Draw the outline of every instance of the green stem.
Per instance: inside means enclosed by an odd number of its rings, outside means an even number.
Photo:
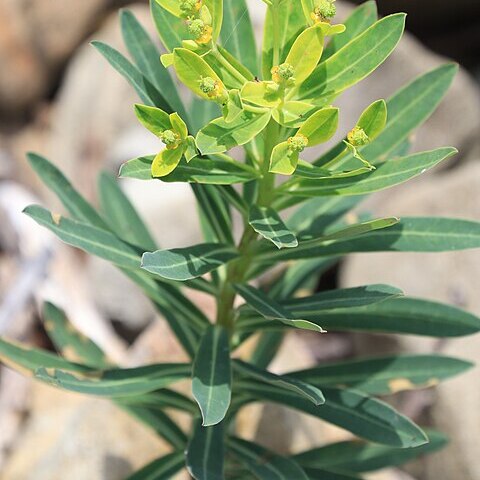
[[[278,66],[280,62],[280,46],[279,27],[278,29],[279,23],[279,13],[278,2],[274,1],[271,7],[272,16],[273,36],[273,66]]]
[[[214,57],[234,78],[240,82],[241,86],[243,86],[249,80],[230,63],[220,52],[215,46],[211,52]]]

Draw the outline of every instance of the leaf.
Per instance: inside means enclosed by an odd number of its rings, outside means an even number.
[[[248,285],[235,284],[234,286],[236,290],[253,309],[269,320],[277,320],[287,325],[294,327],[323,333],[324,331],[321,327],[294,315],[279,304],[274,300],[255,288]]]
[[[223,13],[223,23],[220,37],[222,42],[223,47],[232,53],[237,58],[252,72],[256,75],[258,68],[256,47],[253,29],[247,5],[245,0],[224,0]]]
[[[25,208],[24,212],[39,224],[45,227],[57,235],[61,240],[70,245],[111,262],[118,266],[133,269],[139,268],[140,263],[140,258],[137,252],[131,247],[123,242],[110,232],[84,223],[68,219],[52,213],[40,206],[32,205]]]
[[[153,461],[132,475],[126,480],[169,480],[185,466],[184,454],[181,452],[174,452],[166,455]]]
[[[344,228],[315,239],[300,242],[298,247],[294,249],[284,250],[274,250],[270,248],[267,250],[266,246],[263,252],[257,253],[256,258],[261,261],[267,263],[289,260],[312,258],[316,256],[323,256],[323,245],[327,252],[330,244],[343,239],[351,239],[359,237],[373,231],[390,228],[399,222],[399,219],[394,217],[388,217],[359,223]],[[336,253],[329,252],[324,255],[332,255]],[[318,251],[322,251],[322,255],[318,255]]]
[[[310,147],[318,145],[327,141],[335,134],[338,126],[338,122],[339,108],[322,108],[308,118],[298,131],[296,135],[304,135],[308,140],[308,146]]]
[[[177,17],[167,10],[161,7],[159,3],[155,0],[150,0],[151,15],[160,38],[167,51],[173,51],[173,49],[182,45],[182,41],[187,31],[184,20]]]
[[[378,395],[385,395],[401,391],[434,386],[441,381],[457,375],[471,368],[472,364],[463,360],[437,355],[392,355],[356,360],[351,360],[319,366],[313,368],[287,373],[289,377],[301,380],[318,387],[327,386],[343,386],[357,389],[369,394]]]
[[[296,151],[290,148],[288,141],[284,141],[274,147],[271,155],[269,167],[269,172],[278,174],[287,175],[291,175],[296,170],[299,159],[299,153]]]
[[[233,227],[229,209],[224,199],[220,194],[215,187],[207,185],[200,187],[196,185],[192,185],[192,189],[199,206],[208,224],[210,230],[213,236],[213,240],[221,243],[234,244],[234,240],[232,235]]]
[[[173,172],[178,165],[184,153],[185,149],[181,147],[179,147],[171,150],[165,149],[158,153],[153,160],[151,167],[151,176],[157,178],[165,177],[166,176]]]
[[[401,221],[385,230],[366,232],[360,237],[340,240],[309,250],[309,259],[318,256],[343,255],[348,253],[389,251],[396,252],[439,252],[469,249],[480,247],[480,223],[466,220],[437,217],[404,217]],[[284,256],[288,251],[278,252],[272,249],[272,254]],[[295,252],[303,245],[308,242],[302,242]]]
[[[325,310],[318,311],[318,315],[311,314],[307,317],[309,321],[320,324],[326,329],[338,331],[351,331],[397,333],[441,337],[454,337],[472,334],[480,331],[480,319],[469,313],[455,307],[434,302],[406,297],[401,297],[386,300],[382,302],[363,306],[341,309]],[[292,309],[292,315],[297,315],[296,309]]]
[[[255,171],[247,166],[225,156],[216,156],[212,157],[198,157],[191,160],[188,164],[182,161],[170,175],[159,178],[162,182],[186,182],[219,185],[227,185],[247,182],[255,179],[259,175]],[[154,156],[146,156],[130,160],[121,166],[119,176],[126,178],[133,178],[143,180],[152,180],[151,167]]]
[[[135,113],[138,119],[142,124],[146,128],[156,136],[160,136],[165,130],[172,129],[172,126],[169,114],[158,108],[139,104],[135,104]]]
[[[372,168],[367,166],[361,167],[354,170],[346,171],[333,171],[323,168],[315,166],[307,162],[300,160],[294,173],[294,176],[298,178],[302,178],[314,180],[335,179],[340,178],[350,178],[370,172]],[[353,148],[350,144],[346,144],[350,147]]]
[[[434,150],[415,154],[406,157],[394,159],[378,164],[375,171],[352,177],[325,179],[324,180],[296,179],[282,186],[281,190],[288,194],[303,197],[341,195],[362,195],[389,188],[407,181],[423,173],[458,152],[455,148],[445,147]]]
[[[346,30],[343,34],[332,37],[324,50],[322,57],[322,61],[326,61],[330,57],[376,22],[378,17],[377,12],[376,1],[368,1],[353,10],[349,17],[343,22],[346,26]]]
[[[257,444],[238,438],[230,438],[228,444],[229,448],[232,452],[248,469],[254,476],[260,480],[308,480],[308,477],[299,465],[293,460],[276,454]]]
[[[305,382],[300,382],[295,380],[286,375],[276,375],[270,372],[263,370],[245,362],[236,359],[233,363],[234,369],[242,375],[240,376],[250,377],[263,383],[274,385],[294,393],[316,405],[321,405],[325,403],[325,399],[321,391],[317,388]]]
[[[103,351],[91,340],[77,331],[67,318],[64,311],[49,302],[44,302],[43,307],[43,324],[48,335],[57,349],[61,352],[64,357],[72,361],[81,363],[93,367],[104,368],[110,365]]]
[[[146,408],[141,406],[123,403],[125,404],[120,404],[121,408],[140,421],[164,439],[165,441],[176,449],[184,449],[188,440],[185,434],[168,415],[158,408]]]
[[[196,138],[197,148],[205,155],[218,153],[222,153],[236,146],[246,144],[262,131],[267,125],[271,117],[271,113],[269,112],[262,114],[254,114],[245,112],[232,122],[228,123],[222,118],[214,120],[199,131]]]
[[[214,44],[219,37],[222,28],[223,16],[224,16],[223,11],[223,4],[224,0],[204,0],[205,4],[208,8],[212,17],[212,23],[213,27],[212,38]]]
[[[108,228],[106,223],[97,212],[74,188],[67,178],[63,174],[60,170],[45,158],[34,153],[29,153],[27,156],[29,163],[45,185],[56,194],[64,206],[75,219],[92,224],[94,226],[104,229]]]
[[[308,476],[309,480],[363,480],[359,477],[355,476],[352,474],[343,473],[339,473],[335,471],[326,470],[322,469],[316,469],[306,468],[304,469]]]
[[[203,336],[194,362],[192,380],[192,389],[193,395],[199,406],[202,413],[203,423],[205,427],[216,425],[223,420],[229,408],[231,397],[231,372],[229,342],[228,333],[224,328],[215,324],[207,329]]]
[[[186,112],[180,97],[176,86],[167,70],[159,60],[160,53],[150,37],[131,11],[127,10],[122,10],[120,15],[123,38],[129,52],[136,64],[139,70],[156,88],[162,94],[169,105],[171,110],[179,112],[181,116],[186,117]]]
[[[284,332],[280,331],[268,331],[261,334],[256,344],[255,349],[252,353],[250,360],[250,362],[260,368],[267,368],[277,354],[283,342],[284,336]]]
[[[119,368],[93,372],[87,372],[75,375],[60,369],[44,366],[36,370],[35,377],[53,386],[71,391],[92,395],[109,397],[135,395],[146,393],[162,388],[186,378],[190,376],[191,364],[173,364],[158,364],[135,368],[117,369]]]
[[[188,472],[197,480],[224,480],[224,430],[223,423],[209,427],[203,427],[200,422],[194,422],[193,434],[186,452],[186,460]]]
[[[113,176],[103,171],[99,178],[99,184],[100,202],[110,227],[121,239],[138,246],[146,250],[156,250],[156,244],[149,231],[130,201],[124,193]]]
[[[113,48],[101,42],[94,41],[92,44],[106,59],[115,70],[116,70],[130,83],[144,103],[151,106],[155,106],[169,112],[171,111],[169,104],[163,96],[149,80],[143,75],[139,69],[135,66],[119,52]]]
[[[268,386],[250,381],[241,381],[243,391],[252,395],[257,399],[282,404],[321,419],[345,429],[358,436],[377,443],[404,448],[411,448],[425,444],[428,440],[423,431],[406,417],[400,414],[387,404],[379,400],[369,397],[363,393],[348,389],[322,388],[326,403],[318,407],[309,402],[298,397],[291,393],[274,386]]]
[[[70,362],[59,356],[43,350],[29,347],[23,344],[19,344],[0,338],[0,361],[4,364],[19,372],[32,375],[39,367],[50,368],[59,368],[75,372],[85,372],[92,371],[90,367]]]
[[[255,205],[251,207],[249,215],[249,223],[253,229],[263,237],[276,245],[279,249],[286,248],[296,247],[298,243],[297,239],[293,233],[287,228],[277,213],[272,208],[260,207]]]
[[[387,108],[385,100],[377,100],[370,105],[361,115],[356,125],[365,131],[370,140],[370,141],[376,138],[382,131],[385,127],[387,120]]]
[[[351,472],[367,472],[404,464],[420,456],[434,452],[444,447],[448,441],[443,434],[430,430],[426,430],[430,442],[417,448],[401,449],[358,441],[346,441],[335,443],[297,454],[293,458],[301,465],[307,469],[325,468]]]
[[[316,107],[306,102],[292,101],[287,101],[279,108],[274,109],[272,113],[274,120],[281,125],[290,128],[299,128],[309,117],[316,109]]]
[[[328,310],[338,308],[346,308],[373,304],[384,301],[390,298],[402,296],[403,292],[399,289],[390,285],[377,284],[358,287],[332,290],[317,293],[313,295],[294,299],[289,299],[284,304],[284,308],[293,309],[298,312],[303,312],[306,316],[319,310]]]
[[[294,68],[295,72],[294,78],[297,85],[302,83],[309,77],[316,67],[323,53],[324,36],[321,24],[317,24],[306,29],[297,37],[290,50],[284,63],[290,64]]]
[[[187,280],[201,276],[214,270],[228,262],[238,257],[238,252],[234,247],[227,245],[215,243],[205,243],[186,248],[181,248],[166,250],[158,250],[152,253],[146,252],[142,258],[142,268],[147,271],[166,279],[181,281]]]
[[[393,52],[403,33],[405,21],[405,14],[394,14],[381,19],[338,51],[315,69],[313,73],[295,92],[298,99],[320,105],[328,104],[332,98],[336,96],[349,87],[359,82],[375,70]]]

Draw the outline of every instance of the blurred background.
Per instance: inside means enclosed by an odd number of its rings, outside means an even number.
[[[107,264],[66,247],[20,213],[28,203],[42,203],[61,211],[55,199],[41,186],[25,161],[25,151],[35,151],[50,158],[92,202],[97,202],[96,185],[99,172],[117,173],[119,164],[131,157],[158,151],[158,141],[138,125],[131,106],[137,100],[132,89],[88,44],[93,39],[104,41],[124,52],[118,21],[118,8],[129,7],[154,37],[147,1],[109,0],[0,0],[0,335],[51,349],[38,316],[38,306],[47,298],[63,306],[77,327],[104,348],[113,360],[125,365],[185,359],[166,327],[137,289]],[[461,70],[445,102],[412,140],[415,148],[432,148],[442,145],[454,145],[461,151],[450,163],[422,178],[370,198],[366,207],[377,214],[454,216],[480,220],[480,2],[476,0],[380,0],[381,14],[407,10],[409,32],[390,59],[371,77],[347,93],[338,102],[342,110],[342,135],[371,100],[387,97],[412,78],[450,59],[460,62]],[[0,480],[120,480],[167,449],[165,444],[107,402],[60,392],[27,379],[1,366],[0,371]],[[424,425],[431,425],[447,433],[453,441],[445,451],[411,464],[401,471],[396,469],[368,477],[377,480],[480,480],[480,458],[477,453],[480,428],[480,368],[437,388],[403,394],[391,399],[399,409]],[[357,255],[331,270],[319,283],[319,289],[380,282],[395,284],[408,294],[452,303],[480,315],[478,280],[480,276],[480,251],[433,255],[404,254]],[[294,334],[288,337],[273,367],[278,371],[364,354],[403,352],[440,352],[480,362],[479,336],[442,342],[417,338],[345,335],[317,336]],[[162,247],[185,246],[194,243],[201,237],[192,194],[187,186],[129,181],[121,185],[146,219]],[[316,444],[345,438],[344,432],[275,406],[250,408],[239,423],[240,432],[283,451],[304,449]],[[263,10],[261,0],[250,0],[252,16],[260,33]],[[339,0],[339,20],[347,14],[353,4]],[[210,314],[213,308],[208,299],[198,296],[195,300]]]

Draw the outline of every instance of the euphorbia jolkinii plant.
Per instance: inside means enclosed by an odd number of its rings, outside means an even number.
[[[169,325],[190,361],[173,364],[166,363],[126,369],[111,363],[96,345],[77,334],[60,309],[46,302],[43,314],[47,331],[58,350],[58,355],[0,340],[0,353],[7,363],[59,388],[109,398],[170,443],[172,452],[153,461],[130,479],[168,479],[185,469],[197,480],[238,479],[359,479],[364,472],[399,464],[442,447],[446,439],[439,433],[421,428],[376,396],[431,386],[472,366],[463,360],[437,355],[387,355],[319,365],[305,370],[274,373],[268,369],[286,333],[303,328],[327,341],[330,331],[454,337],[479,332],[480,319],[455,307],[405,296],[397,287],[381,284],[318,292],[311,288],[323,273],[345,255],[358,252],[438,252],[480,247],[480,223],[444,218],[373,218],[366,215],[347,216],[368,194],[397,185],[425,172],[456,153],[453,147],[409,154],[411,133],[433,113],[453,79],[457,67],[447,64],[420,76],[386,100],[380,99],[368,106],[347,131],[338,132],[339,111],[335,101],[344,91],[369,75],[391,54],[403,34],[405,15],[399,13],[378,20],[375,3],[370,1],[355,9],[343,25],[337,22],[334,0],[264,0],[266,13],[262,54],[257,48],[245,0],[152,0],[150,9],[165,51],[161,54],[130,11],[121,12],[122,30],[132,62],[107,44],[93,44],[130,83],[140,98],[134,108],[139,121],[158,138],[158,149],[151,155],[127,161],[121,168],[120,176],[154,182],[160,190],[165,182],[188,182],[195,193],[205,240],[188,248],[161,249],[112,177],[102,173],[99,184],[101,205],[98,210],[88,203],[53,165],[37,154],[28,155],[34,171],[61,199],[70,219],[34,205],[25,212],[67,243],[113,263],[142,290]],[[293,444],[290,455],[281,455],[240,436],[235,418],[251,402],[273,402],[339,426],[357,438],[300,452]],[[215,298],[217,309],[213,322],[190,299],[188,291],[197,290]],[[330,141],[337,132],[338,144],[328,144],[314,161],[305,161],[305,151]],[[178,426],[174,409],[192,416],[188,431]],[[256,345],[251,356],[240,356],[239,349],[248,339]],[[191,378],[191,393],[177,391],[176,382]],[[192,93],[187,99],[180,96],[174,76]],[[241,235],[234,234],[234,222],[240,223]],[[163,203],[157,209],[174,208]]]

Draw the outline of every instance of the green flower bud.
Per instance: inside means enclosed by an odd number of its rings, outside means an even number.
[[[303,152],[304,150],[308,145],[308,138],[302,134],[298,134],[293,137],[290,137],[287,142],[290,149],[291,150],[295,152]]]
[[[167,149],[175,149],[178,145],[180,141],[180,138],[178,134],[171,130],[164,130],[159,136],[160,140],[166,145]]]
[[[201,4],[202,3],[197,0],[182,0],[180,3],[180,9],[182,12],[184,16],[189,16],[194,15],[200,8]]]
[[[217,87],[217,81],[214,79],[210,77],[203,77],[201,80],[200,84],[200,88],[202,92],[208,95],[213,94],[214,94]]]
[[[277,84],[281,84],[285,83],[289,84],[294,82],[294,78],[295,70],[293,66],[287,63],[284,63],[271,69],[272,76],[272,80]]]
[[[360,127],[356,126],[349,132],[347,136],[348,142],[352,145],[356,147],[361,146],[368,144],[370,140],[368,136],[364,130]]]
[[[202,36],[205,30],[205,23],[200,19],[196,19],[189,23],[188,28],[190,34],[196,39],[197,39]]]

